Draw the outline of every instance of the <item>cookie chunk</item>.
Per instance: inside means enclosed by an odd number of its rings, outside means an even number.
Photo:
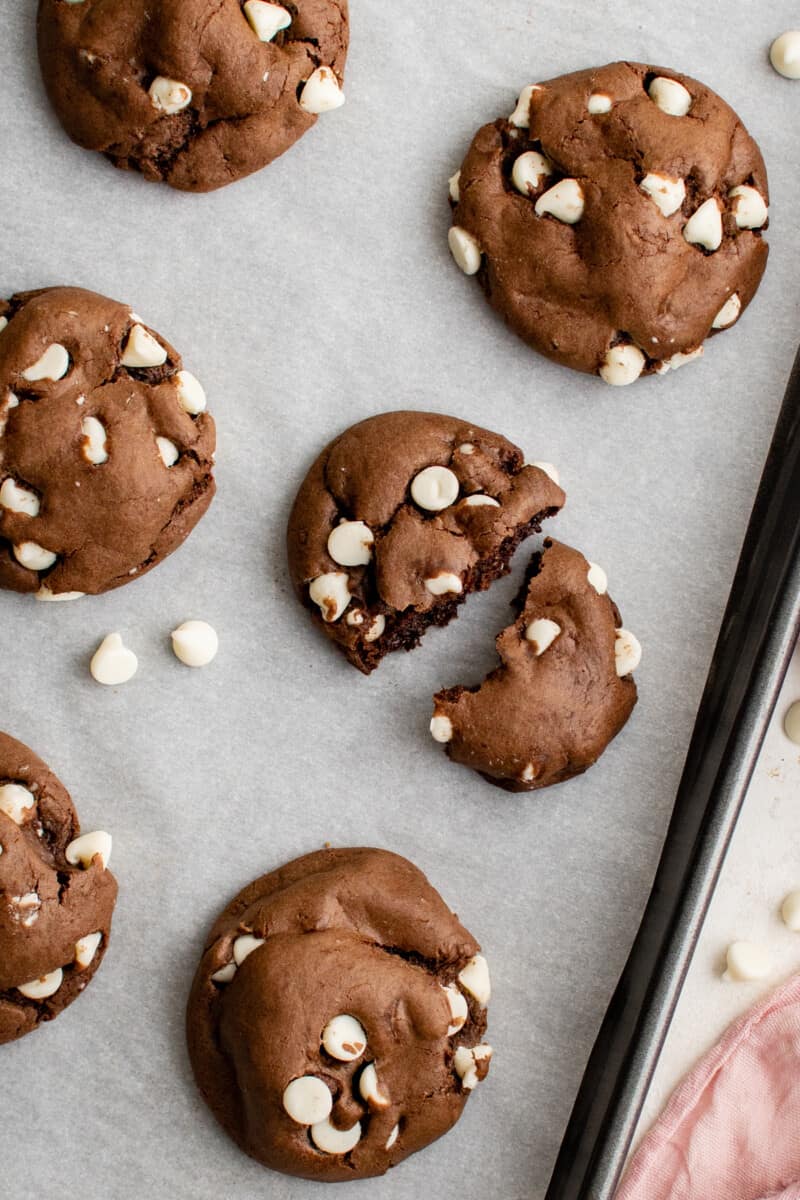
[[[116,880],[107,868],[112,840],[106,832],[80,833],[78,818],[67,791],[42,760],[15,739],[0,733],[0,1043],[10,1042],[34,1030],[42,1022],[54,1019],[82,992],[98,968],[106,951],[117,892]]]
[[[291,1175],[330,1181],[377,1176],[444,1134],[456,1123],[472,1090],[488,1071],[492,1048],[483,1043],[490,992],[489,970],[478,946],[419,870],[403,858],[380,849],[328,849],[304,856],[250,884],[231,902],[211,929],[191,991],[187,1016],[189,1054],[200,1092],[226,1131],[243,1150],[265,1165]]]
[[[124,305],[78,288],[55,288],[16,295],[0,304],[0,587],[36,594],[40,599],[65,599],[115,588],[148,571],[180,545],[209,506],[215,489],[212,472],[215,432],[201,385],[182,365],[179,354]]]
[[[501,663],[478,688],[452,687],[435,695],[431,728],[432,737],[445,745],[448,757],[479,772],[490,782],[513,792],[530,791],[566,780],[592,766],[627,721],[638,698],[632,674],[642,655],[637,639],[623,628],[619,612],[608,594],[605,571],[569,547],[547,539],[543,553],[534,557],[525,586],[516,602],[520,615],[495,639]]]
[[[617,63],[525,87],[511,116],[483,127],[475,137],[460,171],[449,182],[454,221],[448,237],[455,260],[467,274],[476,274],[490,302],[517,334],[550,359],[620,386],[645,374],[662,374],[702,355],[706,338],[734,324],[756,293],[769,253],[761,234],[769,219],[767,177],[760,151],[733,110],[706,86],[677,72],[635,63]]]
[[[505,572],[517,545],[563,506],[565,498],[550,463],[525,465],[522,451],[502,437],[454,417],[403,411],[382,414],[353,426],[328,445],[311,468],[295,500],[288,527],[289,568],[297,594],[322,629],[360,670],[369,674],[388,652],[416,647],[427,626],[447,624],[469,592],[484,589]]]
[[[82,147],[104,153],[117,167],[137,169],[148,179],[163,181],[178,189],[201,192],[219,188],[264,167],[290,147],[324,114],[344,104],[342,83],[348,40],[348,0],[293,0],[285,6],[263,0],[131,0],[40,0],[38,18],[39,57],[47,93],[66,132]]]

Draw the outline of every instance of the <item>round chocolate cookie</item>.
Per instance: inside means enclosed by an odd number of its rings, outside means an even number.
[[[200,1092],[226,1131],[244,1151],[275,1171],[332,1182],[379,1175],[444,1134],[456,1123],[472,1090],[488,1071],[492,1048],[482,1043],[490,994],[489,970],[478,946],[419,870],[403,858],[380,849],[328,849],[304,856],[250,884],[231,902],[211,929],[191,991],[187,1015],[189,1053]]]
[[[205,412],[205,393],[195,377],[183,369],[178,353],[124,305],[78,288],[55,288],[16,295],[0,304],[0,586],[46,599],[65,599],[115,588],[148,571],[180,545],[208,507],[213,495],[214,422]]]
[[[769,251],[761,235],[768,218],[767,176],[760,151],[733,110],[705,85],[670,70],[624,62],[579,72],[525,88],[512,115],[484,127],[476,135],[460,171],[449,181],[453,218],[448,240],[457,263],[468,274],[476,274],[490,302],[516,333],[547,357],[616,385],[631,383],[642,374],[663,373],[702,355],[705,339],[734,323],[756,293]]]
[[[147,179],[163,181],[178,189],[203,192],[224,186],[260,169],[284,152],[314,124],[318,115],[345,103],[341,85],[349,35],[347,0],[286,0],[286,6],[264,0],[93,0],[40,0],[38,18],[39,57],[47,93],[68,135],[82,147],[104,153],[117,167],[139,169]]]
[[[101,963],[107,947],[117,891],[116,881],[107,867],[112,839],[103,831],[80,835],[78,819],[68,793],[46,765],[24,745],[0,732],[0,1044],[13,1041],[59,1015],[84,989]]]
[[[316,622],[358,668],[368,674],[390,650],[414,648],[429,625],[446,625],[469,593],[484,589],[505,572],[518,544],[561,508],[566,499],[550,463],[526,464],[521,450],[502,437],[455,417],[399,410],[370,418],[348,429],[327,446],[312,466],[296,497],[287,530],[290,574],[300,601],[313,613]]]
[[[490,782],[513,792],[530,791],[567,780],[592,765],[628,720],[638,697],[632,673],[642,657],[638,640],[622,627],[619,611],[607,593],[607,576],[601,567],[588,561],[576,550],[547,539],[543,553],[534,556],[526,583],[515,603],[520,615],[495,639],[501,663],[477,688],[451,687],[434,696],[434,714],[430,726],[433,739],[445,744],[448,757],[479,772]]]

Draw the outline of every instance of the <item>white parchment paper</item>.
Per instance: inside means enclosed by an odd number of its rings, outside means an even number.
[[[541,1199],[587,1055],[637,925],[657,857],[762,462],[798,338],[797,137],[800,86],[778,78],[766,62],[770,38],[799,20],[790,0],[637,2],[354,0],[346,103],[269,170],[208,197],[180,195],[121,172],[70,144],[48,109],[36,67],[33,0],[0,0],[0,292],[73,282],[127,301],[176,345],[206,387],[219,430],[218,500],[184,548],[146,578],[108,596],[52,606],[0,593],[1,726],[43,755],[73,793],[85,829],[109,828],[121,891],[110,953],[87,993],[55,1023],[1,1051],[0,1196],[24,1200],[67,1194],[106,1199],[306,1198],[317,1186],[271,1174],[245,1158],[218,1129],[194,1091],[182,1037],[184,1001],[207,925],[232,894],[253,877],[323,843],[387,845],[417,862],[486,947],[495,983],[490,1029],[496,1060],[456,1131],[379,1182],[339,1186],[337,1196]],[[588,775],[533,797],[512,798],[448,762],[427,734],[431,695],[439,686],[476,681],[494,663],[493,644],[529,555],[520,552],[515,577],[470,601],[457,623],[362,679],[312,629],[289,593],[282,546],[289,505],[306,468],[328,437],[366,415],[401,406],[456,413],[507,434],[535,458],[557,462],[570,500],[551,531],[605,566],[626,624],[644,643],[639,705],[627,729]],[[512,110],[518,89],[531,81],[624,57],[674,67],[704,79],[735,106],[765,151],[772,189],[771,259],[759,297],[734,332],[714,340],[703,362],[621,392],[543,361],[506,331],[448,257],[446,184],[479,124]],[[138,677],[121,690],[102,689],[88,677],[87,662],[100,637],[118,628],[141,658]],[[172,657],[167,633],[186,617],[209,619],[220,632],[220,656],[207,671],[190,672]]]

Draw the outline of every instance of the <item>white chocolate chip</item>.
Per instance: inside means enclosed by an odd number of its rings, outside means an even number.
[[[595,563],[590,562],[587,577],[589,583],[599,595],[604,595],[607,591],[608,581],[606,572],[602,567]]]
[[[57,555],[53,552],[46,549],[34,541],[26,541],[13,546],[14,556],[21,565],[32,571],[44,571],[51,567],[57,560]]]
[[[461,172],[459,168],[450,178],[448,182],[449,194],[454,203],[459,203],[460,199],[460,180]]]
[[[324,621],[329,624],[339,619],[350,603],[349,578],[346,572],[330,572],[316,578],[309,584],[309,593],[311,601],[319,606]]]
[[[381,637],[385,630],[386,622],[385,617],[381,614],[377,614],[374,618],[368,630],[364,635],[364,641],[370,643]]]
[[[440,572],[436,576],[425,579],[424,584],[429,593],[433,595],[438,596],[449,593],[461,593],[462,589],[462,583],[459,576],[448,572]]]
[[[462,1046],[457,1048],[454,1056],[453,1063],[456,1072],[460,1078],[464,1089],[471,1090],[475,1088],[479,1082],[478,1063],[491,1059],[492,1053],[492,1048],[484,1043],[471,1048]]]
[[[229,962],[210,976],[212,981],[219,983],[230,983],[236,974],[237,968],[235,962]]]
[[[458,497],[460,485],[457,476],[448,468],[441,466],[430,466],[420,471],[412,481],[410,489],[412,498],[419,507],[432,512],[440,511],[452,505]]]
[[[178,461],[180,454],[177,446],[169,439],[163,436],[156,436],[156,443],[159,454],[165,467],[170,468]]]
[[[330,556],[337,564],[345,566],[367,565],[372,557],[372,547],[374,543],[374,537],[370,529],[363,521],[353,520],[343,520],[331,532],[328,538],[327,547]]]
[[[612,101],[611,97],[604,93],[594,93],[589,96],[587,103],[587,110],[592,115],[604,114],[610,111],[612,107]]]
[[[365,1051],[367,1044],[367,1037],[363,1027],[357,1019],[347,1014],[340,1014],[331,1019],[326,1025],[322,1035],[322,1044],[329,1055],[339,1061],[350,1062],[357,1060]]]
[[[462,455],[471,456],[475,451],[475,447],[473,443],[463,443],[456,448]]]
[[[800,890],[795,890],[790,893],[785,898],[781,907],[781,915],[784,923],[792,932],[800,932]]]
[[[794,80],[800,78],[800,31],[794,30],[785,32],[775,39],[770,48],[770,60],[773,67],[777,72],[786,78]]]
[[[737,320],[741,311],[741,301],[738,293],[733,293],[723,305],[715,317],[711,327],[714,329],[723,329],[728,327]]]
[[[22,372],[23,378],[29,382],[37,382],[45,380],[57,381],[67,374],[70,362],[69,355],[65,347],[57,342],[49,345],[39,359],[33,364]]]
[[[684,226],[683,235],[688,243],[698,245],[710,251],[716,251],[721,246],[723,235],[723,229],[721,212],[716,198],[712,197],[700,205]]]
[[[453,727],[450,718],[445,715],[434,715],[430,723],[430,731],[434,740],[442,744],[449,742],[453,736]]]
[[[35,599],[39,601],[66,601],[73,600],[84,597],[85,593],[77,591],[58,593],[53,593],[44,583],[34,594]]]
[[[728,198],[732,200],[732,209],[738,229],[755,229],[763,227],[767,223],[769,212],[768,207],[759,191],[753,187],[745,185],[739,185],[729,191]]]
[[[108,459],[106,430],[103,424],[95,417],[90,416],[83,419],[81,426],[83,437],[82,453],[88,462],[95,465],[104,464]]]
[[[362,625],[364,623],[365,615],[363,610],[357,609],[352,609],[347,615],[345,619],[347,625],[353,627]]]
[[[465,498],[463,502],[467,507],[483,507],[487,506],[501,508],[500,503],[494,498],[482,493],[476,493]]]
[[[539,618],[529,623],[525,630],[525,639],[531,643],[535,655],[539,656],[544,653],[561,633],[561,627],[555,622],[546,618]]]
[[[796,744],[800,744],[800,700],[794,702],[787,711],[784,717],[783,726],[785,734],[790,740]]]
[[[292,18],[290,13],[280,5],[266,2],[266,0],[246,0],[244,7],[244,13],[251,27],[261,42],[270,42],[278,32],[290,26]]]
[[[163,365],[167,359],[167,351],[156,339],[153,335],[140,324],[135,324],[130,331],[121,358],[121,365],[130,368],[149,368]]]
[[[78,967],[85,970],[92,962],[96,954],[102,939],[102,932],[94,932],[79,939],[75,944],[75,961]]]
[[[4,480],[0,489],[0,506],[9,511],[34,517],[38,515],[40,508],[40,502],[38,496],[32,491],[16,483],[12,478],[8,477]]]
[[[521,780],[524,782],[532,782],[535,778],[535,771],[533,763],[528,763],[523,770],[521,776]]]
[[[125,683],[134,677],[138,668],[138,659],[134,652],[125,646],[120,632],[113,632],[105,637],[96,650],[90,662],[90,673],[97,682],[107,686],[117,686]]]
[[[671,116],[680,117],[687,115],[691,107],[692,97],[688,90],[678,81],[660,76],[653,79],[649,85],[648,92],[649,97],[662,111]]]
[[[539,461],[535,461],[525,465],[533,466],[542,471],[558,486],[560,483],[560,474],[555,465],[549,462]]]
[[[673,215],[682,205],[685,199],[686,191],[683,179],[677,179],[655,172],[650,172],[642,180],[639,186],[652,200],[665,218]]]
[[[112,837],[105,831],[94,831],[80,836],[69,843],[65,852],[66,859],[71,865],[80,866],[87,870],[91,867],[95,858],[99,856],[101,864],[101,869],[106,869],[109,861],[112,849]]]
[[[702,345],[688,352],[680,352],[660,362],[656,369],[656,374],[663,375],[667,373],[671,370],[676,370],[703,356],[704,352],[704,346]]]
[[[726,964],[727,968],[723,974],[723,979],[730,982],[748,982],[762,979],[770,973],[771,967],[770,955],[764,947],[748,941],[735,941],[729,945],[726,955]]]
[[[543,180],[553,174],[553,166],[544,155],[536,151],[526,151],[517,157],[512,167],[512,181],[516,189],[524,196],[528,196],[539,188]]]
[[[529,112],[532,95],[534,91],[540,90],[540,85],[534,84],[527,86],[520,92],[514,112],[508,118],[509,122],[517,128],[524,129],[529,128]]]
[[[323,1080],[313,1075],[307,1075],[292,1080],[284,1091],[282,1100],[285,1111],[297,1123],[301,1125],[312,1126],[326,1120],[332,1111],[333,1099],[330,1090]]]
[[[473,235],[466,230],[458,226],[452,226],[448,232],[448,245],[454,259],[459,268],[468,276],[476,274],[481,267],[482,253],[481,247]]]
[[[45,999],[53,995],[61,986],[63,979],[63,972],[61,968],[56,968],[55,970],[27,983],[19,985],[16,989],[28,999],[39,1000]]]
[[[550,215],[561,222],[572,225],[578,222],[584,214],[584,193],[578,181],[570,177],[562,180],[540,196],[535,205],[535,211],[538,216]]]
[[[631,633],[623,628],[616,629],[615,645],[614,649],[616,672],[619,677],[624,677],[632,673],[639,666],[642,655],[642,648],[637,638]]]
[[[349,1130],[341,1130],[337,1128],[327,1118],[312,1125],[310,1132],[312,1140],[317,1148],[328,1154],[343,1155],[353,1150],[360,1140],[361,1136],[361,1125],[357,1121]]]
[[[181,662],[190,667],[203,667],[209,664],[216,656],[219,644],[218,636],[212,625],[200,620],[185,621],[171,633],[172,648],[175,655]]]
[[[400,1127],[398,1122],[393,1128],[388,1137],[385,1148],[388,1152],[395,1144],[398,1138]]]
[[[447,1030],[447,1035],[452,1036],[462,1029],[467,1019],[469,1011],[466,999],[455,985],[451,984],[443,987],[448,1003],[450,1011],[451,1020]]]
[[[149,92],[152,106],[157,110],[167,115],[173,115],[184,109],[192,102],[192,91],[185,83],[162,76],[157,76],[150,85]]]
[[[359,1078],[359,1090],[362,1097],[371,1108],[383,1109],[389,1106],[390,1100],[381,1090],[379,1085],[376,1067],[374,1063],[370,1063],[362,1071]]]
[[[0,316],[0,333],[8,326],[8,319],[4,316]]]
[[[245,961],[247,957],[264,944],[265,939],[257,937],[251,934],[244,934],[236,938],[233,944],[233,954],[234,964],[238,967]]]
[[[12,896],[11,901],[14,911],[14,916],[24,927],[30,928],[37,922],[42,903],[40,896],[34,891],[18,896]]]
[[[315,70],[306,82],[302,90],[299,101],[300,106],[304,111],[315,115],[337,109],[345,103],[345,96],[332,69],[326,66],[321,66]]]
[[[13,783],[8,783],[0,786],[0,812],[2,812],[18,825],[22,824],[31,811],[35,809],[36,803],[34,795],[26,788],[19,784]]]
[[[193,416],[205,410],[206,406],[206,394],[204,388],[193,374],[186,370],[179,370],[175,377],[179,404],[184,411]]]
[[[460,973],[458,979],[463,988],[473,996],[481,1008],[487,1008],[491,995],[491,988],[490,975],[487,961],[483,955],[478,954],[474,956]]]
[[[613,386],[627,386],[639,378],[645,366],[646,361],[645,356],[638,347],[630,343],[622,343],[608,349],[599,371],[600,376],[605,382]]]

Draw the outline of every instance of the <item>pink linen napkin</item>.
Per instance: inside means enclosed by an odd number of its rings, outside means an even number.
[[[615,1200],[800,1200],[800,974],[736,1022],[680,1084],[631,1161]]]

